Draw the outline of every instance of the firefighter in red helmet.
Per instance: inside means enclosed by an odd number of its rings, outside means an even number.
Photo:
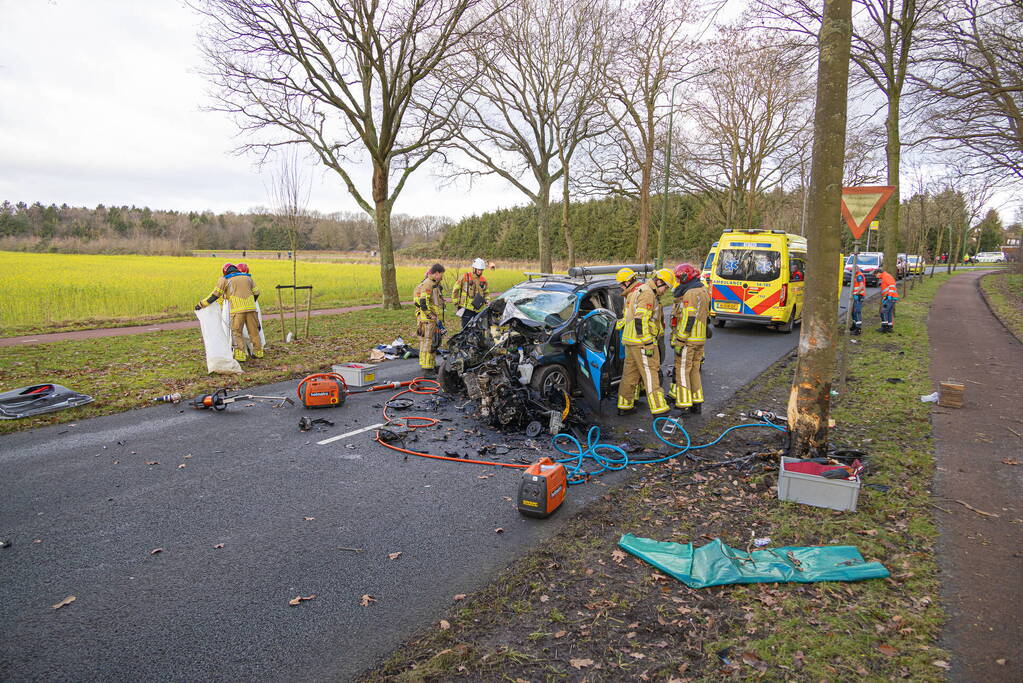
[[[682,263],[674,271],[679,283],[674,292],[675,301],[673,310],[671,344],[675,352],[674,379],[669,394],[675,401],[676,407],[694,413],[701,413],[704,397],[702,389],[701,368],[708,331],[709,293],[700,280],[700,270],[688,263]]]

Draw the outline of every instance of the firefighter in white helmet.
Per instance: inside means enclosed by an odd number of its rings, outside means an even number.
[[[641,283],[633,269],[621,268],[615,278],[622,286],[626,300],[623,318],[617,322],[617,327],[622,330],[622,339],[626,350],[625,363],[620,385],[617,405],[620,414],[631,412],[639,395],[641,381],[646,392],[650,413],[656,416],[666,413],[670,410],[661,386],[659,373],[661,360],[658,341],[663,332],[663,311],[659,298],[676,284],[675,276],[670,269],[659,269],[648,282]]]
[[[489,301],[489,293],[487,281],[483,274],[487,263],[481,258],[476,258],[471,265],[471,270],[459,278],[455,288],[454,299],[457,310],[457,315],[461,318],[463,329]]]

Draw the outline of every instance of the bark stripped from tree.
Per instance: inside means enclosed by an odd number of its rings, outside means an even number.
[[[850,0],[826,0],[819,38],[819,51],[813,153],[808,211],[808,256],[805,305],[799,347],[799,358],[790,394],[787,411],[790,434],[790,456],[811,458],[827,450],[831,384],[835,367],[838,307],[838,265],[842,219],[840,214],[847,107],[849,56],[852,29]]]
[[[440,148],[452,109],[442,103],[457,101],[457,97],[440,97],[447,86],[433,79],[435,72],[488,15],[484,12],[472,12],[483,0],[194,0],[190,3],[206,20],[201,39],[217,109],[233,115],[240,129],[255,138],[241,148],[264,153],[278,147],[297,146],[312,150],[322,164],[336,173],[360,208],[374,219],[380,255],[382,301],[385,308],[401,307],[396,282],[390,219],[392,208],[409,176]],[[357,174],[368,163],[369,173]]]

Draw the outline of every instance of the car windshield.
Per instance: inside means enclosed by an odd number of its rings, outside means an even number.
[[[532,287],[516,286],[503,293],[499,298],[511,302],[525,315],[534,321],[554,326],[569,320],[574,310],[575,298],[570,292],[537,289]]]
[[[862,253],[857,256],[857,265],[862,266],[877,266],[879,263],[879,259],[878,255],[872,254],[862,254]],[[847,265],[853,265],[853,256],[850,255],[847,260]]]
[[[735,249],[723,249],[719,251],[717,260],[718,264],[717,272],[718,276],[725,279],[764,282],[772,281],[778,278],[781,273],[780,263],[781,259],[780,252],[771,250],[739,248]]]
[[[712,266],[714,258],[714,252],[710,252],[707,257],[703,267],[704,270],[709,270]]]

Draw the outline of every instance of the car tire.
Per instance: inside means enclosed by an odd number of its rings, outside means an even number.
[[[783,333],[788,334],[792,332],[794,326],[796,313],[795,311],[795,307],[793,307],[787,321],[783,323],[778,324],[776,327],[777,330]]]
[[[552,383],[556,386],[560,385],[562,389],[571,395],[573,389],[571,376],[567,368],[560,364],[555,363],[543,366],[535,370],[530,381],[530,385],[543,396],[546,390]]]
[[[724,328],[726,325],[727,321],[723,319],[718,318],[714,318],[714,326],[718,328]]]

